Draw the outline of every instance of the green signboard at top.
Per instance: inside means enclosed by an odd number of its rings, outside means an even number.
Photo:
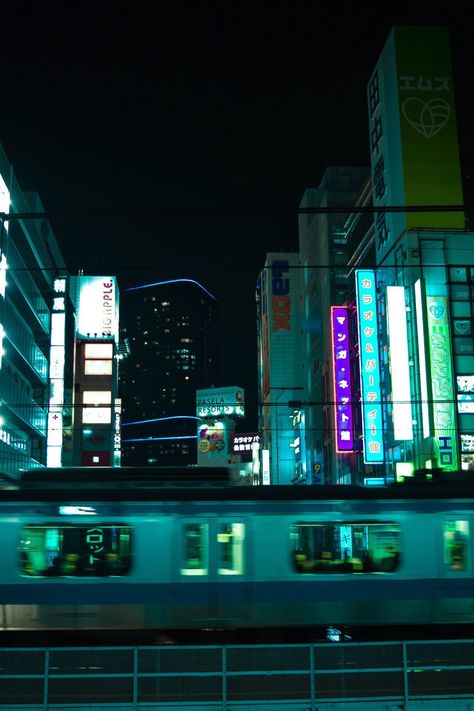
[[[374,204],[378,206],[420,206],[463,205],[463,200],[448,31],[444,28],[396,26],[391,32],[368,85],[369,128]],[[408,228],[465,228],[464,215],[461,211],[441,212],[428,211],[401,213],[376,213],[377,258],[380,263],[403,231]]]

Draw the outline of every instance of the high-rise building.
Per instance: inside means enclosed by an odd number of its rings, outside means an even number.
[[[218,301],[202,284],[190,279],[174,279],[135,287],[124,290],[121,303],[121,344],[122,358],[120,362],[119,387],[123,410],[122,425],[122,465],[164,465],[195,464],[197,460],[197,439],[196,390],[218,385]]]
[[[45,213],[38,194],[22,191],[15,178],[12,168],[0,146],[0,212],[3,216],[0,224],[0,473],[17,478],[19,469],[46,466],[50,443],[59,457],[71,447],[70,435],[72,426],[73,372],[72,362],[73,342],[73,308],[66,289],[67,270],[58,245],[47,220],[27,217],[28,213]],[[52,315],[55,310],[60,314],[60,328],[55,320],[54,332]],[[56,360],[52,344],[56,339],[58,348]],[[14,217],[20,213],[24,216],[21,220]]]
[[[302,271],[302,292],[301,297],[304,361],[304,397],[300,399],[314,404],[303,408],[305,427],[305,448],[308,458],[308,470],[307,483],[338,483],[346,477],[350,479],[350,474],[355,465],[354,457],[348,452],[337,457],[333,436],[335,427],[334,410],[334,390],[332,373],[331,306],[343,306],[350,294],[347,265],[350,254],[347,229],[348,213],[338,212],[327,213],[306,213],[299,216],[299,236]],[[318,187],[305,190],[301,203],[301,208],[340,208],[353,204],[369,174],[368,168],[350,167],[328,167],[325,172]]]

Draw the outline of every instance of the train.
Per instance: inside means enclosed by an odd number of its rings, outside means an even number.
[[[474,621],[474,488],[471,483],[408,484],[383,487],[323,486],[235,486],[215,471],[167,472],[138,471],[127,467],[117,470],[34,470],[0,488],[0,631],[116,630],[126,631],[324,628],[330,625],[344,629],[404,626],[471,625]]]

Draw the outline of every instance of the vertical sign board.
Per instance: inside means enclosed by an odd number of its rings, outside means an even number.
[[[1,221],[0,228],[0,295],[5,298],[6,284],[7,261],[4,253],[5,247],[3,237],[3,231],[8,232],[8,223],[5,219]],[[4,180],[0,173],[0,213],[8,214],[10,210],[10,193]],[[0,369],[2,365],[3,343],[5,333],[3,325],[0,322]]]
[[[383,428],[380,377],[380,365],[378,345],[377,310],[375,280],[375,272],[371,270],[356,270],[356,296],[358,316],[359,351],[361,383],[362,415],[364,446],[364,463],[380,463],[384,462]]]
[[[49,396],[47,442],[47,467],[60,467],[62,463],[64,393],[65,345],[65,316],[66,307],[65,302],[67,290],[67,281],[64,277],[54,279],[53,290],[54,290],[51,321],[49,380]]]
[[[353,431],[353,416],[351,398],[352,386],[351,382],[349,336],[349,313],[346,307],[331,307],[332,346],[333,350],[333,365],[335,416],[336,442],[336,452],[352,452],[354,448]]]
[[[435,443],[439,467],[448,471],[455,471],[459,468],[458,455],[456,411],[452,368],[451,339],[449,329],[447,301],[447,296],[427,296],[427,330],[430,362],[432,397],[432,406]]]
[[[403,286],[387,286],[387,308],[388,336],[390,352],[390,363],[392,398],[392,415],[394,431],[394,440],[413,440],[413,423],[411,397],[408,340],[406,314],[405,291]]]
[[[427,27],[397,27],[391,32],[368,85],[369,133],[374,206],[463,205],[463,200],[448,32],[445,28]],[[375,221],[377,260],[380,264],[395,241],[406,228],[464,228],[464,216],[462,212],[428,212],[377,213]]]

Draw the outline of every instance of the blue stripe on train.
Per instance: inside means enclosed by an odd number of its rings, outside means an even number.
[[[218,599],[223,602],[272,603],[306,603],[314,601],[401,600],[474,597],[474,581],[468,578],[458,579],[414,579],[406,580],[382,577],[369,579],[342,579],[327,581],[298,580],[290,581],[213,583],[201,582],[188,582],[174,584],[107,582],[69,582],[43,581],[9,585],[0,585],[0,604],[59,604],[63,605],[114,604],[199,604]]]

